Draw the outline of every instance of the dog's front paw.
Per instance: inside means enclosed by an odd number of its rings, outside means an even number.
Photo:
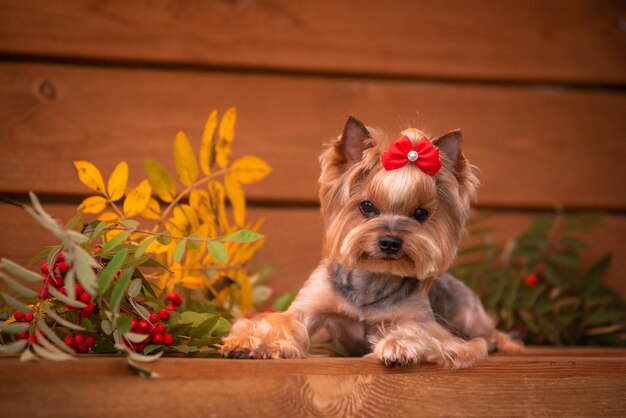
[[[274,313],[266,315],[260,315],[251,319],[240,319],[234,325],[229,335],[224,339],[221,351],[225,357],[234,358],[264,359],[275,358],[301,358],[305,356],[308,343],[308,335],[305,327],[295,319],[282,313]]]
[[[374,344],[371,356],[376,358],[387,366],[403,366],[417,363],[421,360],[419,351],[417,350],[412,341],[406,340],[392,336],[387,336]]]

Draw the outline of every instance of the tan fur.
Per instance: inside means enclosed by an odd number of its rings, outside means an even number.
[[[435,320],[427,294],[434,281],[452,265],[478,182],[472,167],[461,153],[461,131],[453,131],[432,141],[439,149],[443,167],[434,177],[429,176],[412,164],[387,172],[379,162],[390,141],[383,134],[367,128],[354,118],[349,118],[342,135],[328,146],[321,156],[320,197],[322,215],[326,226],[322,260],[286,312],[239,320],[225,339],[222,351],[228,357],[263,358],[292,358],[305,356],[309,336],[325,324],[330,334],[354,354],[370,353],[388,366],[430,362],[453,368],[469,367],[486,356],[488,347],[515,351],[520,347],[507,336],[496,331],[481,306],[450,320],[459,324],[468,340],[456,336]],[[389,235],[403,239],[401,250],[392,256],[381,252],[380,238]],[[377,294],[367,294],[370,288],[393,296],[396,288],[410,289],[395,302],[376,302]],[[366,216],[358,209],[362,201],[371,201],[379,212],[376,216]],[[401,132],[414,143],[425,135],[421,130],[411,129]],[[431,215],[421,223],[411,217],[416,208],[426,209]],[[348,297],[354,291],[373,303],[360,303]],[[390,277],[376,286],[369,286],[368,277]],[[420,280],[420,286],[405,287],[403,280]],[[363,273],[345,276],[340,274],[358,271]]]

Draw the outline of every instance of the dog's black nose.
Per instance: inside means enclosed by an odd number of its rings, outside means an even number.
[[[392,255],[398,253],[402,246],[403,240],[397,237],[393,236],[384,236],[379,239],[379,247],[382,252],[387,255]]]

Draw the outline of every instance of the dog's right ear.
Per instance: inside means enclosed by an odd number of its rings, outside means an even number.
[[[372,146],[371,136],[364,124],[350,114],[345,124],[342,135],[333,145],[336,156],[336,162],[341,165],[346,169],[358,162],[362,160],[364,150]]]

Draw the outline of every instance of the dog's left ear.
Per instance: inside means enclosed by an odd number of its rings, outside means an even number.
[[[472,167],[465,157],[462,150],[463,140],[463,136],[461,130],[453,130],[431,141],[440,151],[440,157],[444,165],[453,172],[461,188],[462,196],[467,198],[466,202],[469,203],[469,199],[474,198],[479,182],[473,171]]]
[[[363,159],[363,151],[372,146],[371,135],[363,123],[350,114],[345,123],[341,137],[334,143],[334,149],[339,160],[345,170]]]
[[[466,167],[466,160],[463,154],[462,150],[463,136],[461,130],[457,129],[449,132],[433,140],[432,143],[439,149],[440,153],[443,157],[442,162],[458,175],[461,174]]]

